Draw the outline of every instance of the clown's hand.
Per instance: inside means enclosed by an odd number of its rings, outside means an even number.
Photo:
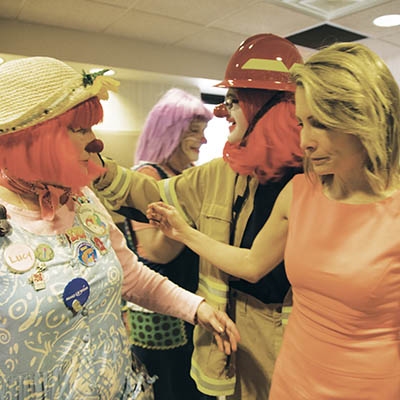
[[[204,301],[199,306],[197,312],[197,321],[199,325],[213,333],[215,339],[219,350],[228,355],[237,350],[237,344],[240,339],[240,335],[235,324],[228,316],[225,312],[216,310]]]
[[[162,202],[156,202],[150,204],[147,209],[146,216],[149,220],[151,224],[160,228],[163,233],[170,238],[179,241],[183,241],[183,240],[192,228],[187,224],[174,207],[169,205]]]

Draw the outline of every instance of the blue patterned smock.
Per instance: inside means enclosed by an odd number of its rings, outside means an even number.
[[[78,204],[76,215],[72,208],[60,212],[69,215],[73,229],[66,229],[69,234],[42,234],[30,233],[21,223],[21,216],[11,214],[12,233],[0,239],[0,400],[58,399],[83,400],[99,399],[110,400],[135,398],[134,392],[137,376],[132,370],[130,353],[124,326],[120,316],[121,287],[123,274],[119,260],[111,246],[108,215],[105,219],[92,203],[93,216],[86,207],[86,214],[80,216]],[[86,303],[76,312],[66,306],[63,297],[66,286],[75,278],[83,278],[89,284],[90,293]],[[20,262],[24,268],[33,260],[34,264],[31,270],[17,274],[9,265]],[[32,284],[32,275],[42,270],[45,288],[41,288],[40,283]],[[11,244],[21,244],[16,253],[10,254]],[[13,207],[7,205],[9,215]]]

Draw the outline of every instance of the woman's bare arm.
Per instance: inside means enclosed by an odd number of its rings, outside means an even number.
[[[165,235],[184,244],[216,266],[229,274],[246,280],[250,282],[256,282],[269,272],[282,261],[288,232],[288,217],[292,194],[292,185],[290,181],[279,195],[269,218],[253,242],[251,249],[245,249],[232,246],[219,242],[192,228],[184,221],[173,207],[161,202],[151,204],[147,211],[147,217],[152,223],[160,228]]]

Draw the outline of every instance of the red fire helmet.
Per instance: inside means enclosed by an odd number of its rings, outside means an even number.
[[[290,81],[289,69],[295,63],[304,63],[300,53],[293,43],[286,39],[272,34],[267,33],[254,35],[242,42],[229,61],[225,74],[225,80],[214,86],[226,88],[252,88],[295,92],[295,84]]]

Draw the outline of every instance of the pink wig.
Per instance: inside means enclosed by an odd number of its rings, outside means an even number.
[[[207,109],[200,99],[180,89],[174,88],[165,93],[152,109],[148,115],[142,132],[139,139],[134,160],[134,165],[142,161],[147,161],[159,164],[165,162],[171,155],[180,143],[182,134],[189,126],[192,120],[196,118],[208,122],[213,116],[212,112]]]
[[[61,115],[47,121],[17,132],[0,136],[0,169],[6,170],[8,176],[31,182],[39,182],[56,184],[77,190],[86,185],[101,174],[104,170],[93,163],[89,163],[87,172],[83,172],[78,162],[78,153],[68,134],[68,128],[90,128],[101,121],[103,117],[103,109],[97,97],[93,97],[78,105]]]
[[[300,147],[300,129],[295,114],[295,106],[293,101],[289,98],[279,102],[275,105],[262,116],[248,136],[244,146],[238,143],[232,144],[227,142],[224,148],[223,155],[225,161],[229,163],[232,169],[236,172],[243,175],[250,175],[255,174],[260,182],[263,184],[269,181],[279,180],[285,173],[285,168],[290,167],[294,167],[301,168],[303,152]]]

